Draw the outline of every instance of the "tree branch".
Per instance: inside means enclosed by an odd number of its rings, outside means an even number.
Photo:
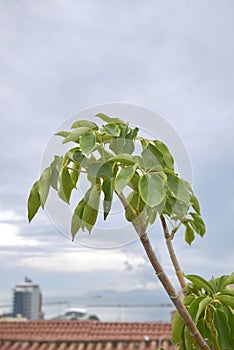
[[[174,248],[172,244],[172,240],[174,237],[174,232],[170,235],[166,221],[164,216],[162,215],[160,215],[160,219],[162,224],[163,229],[168,251],[178,279],[182,290],[183,294],[185,294],[186,284],[181,268],[175,253]]]
[[[188,329],[189,329],[190,333],[201,350],[211,350],[201,335],[190,315],[183,302],[177,293],[174,287],[167,276],[157,258],[146,232],[146,228],[140,217],[138,222],[134,220],[132,223],[135,229],[139,236],[144,249],[155,272],[157,276],[167,293],[169,297],[175,306]],[[116,193],[125,209],[128,205],[127,200],[123,194],[124,193]],[[169,236],[169,232],[165,224],[165,234]],[[163,218],[163,223],[166,224],[164,217]]]
[[[207,344],[201,335],[184,304],[174,288],[159,262],[152,247],[149,239],[147,233],[143,233],[140,238],[145,251],[158,278],[175,306],[188,329],[189,329],[190,333],[201,350],[211,350]]]

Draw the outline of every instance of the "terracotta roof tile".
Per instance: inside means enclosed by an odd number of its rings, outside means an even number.
[[[144,350],[155,350],[156,346],[161,346],[168,350],[176,349],[171,344],[171,323],[147,322],[143,323],[137,322],[129,323],[86,321],[75,321],[39,320],[41,321],[13,322],[0,322],[0,350],[129,350],[133,349]]]

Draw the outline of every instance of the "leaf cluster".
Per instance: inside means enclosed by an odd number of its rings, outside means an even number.
[[[90,233],[94,226],[102,203],[104,218],[106,220],[110,212],[114,196],[118,196],[124,205],[126,219],[136,225],[144,225],[144,229],[155,222],[157,215],[164,215],[174,223],[175,231],[181,224],[185,226],[185,240],[189,245],[195,239],[195,233],[201,236],[205,235],[205,224],[201,217],[199,203],[190,185],[175,172],[173,157],[166,145],[159,140],[151,140],[138,136],[139,129],[130,127],[128,123],[118,118],[112,118],[100,112],[97,116],[104,122],[101,126],[89,120],[79,120],[73,123],[70,131],[61,131],[55,134],[63,138],[62,144],[72,143],[73,147],[62,156],[55,156],[54,160],[43,172],[39,180],[35,182],[31,190],[28,201],[28,217],[30,222],[40,207],[44,208],[48,195],[51,186],[62,200],[69,204],[72,192],[77,189],[80,173],[85,173],[90,184],[83,198],[78,202],[73,214],[71,225],[71,231],[73,239],[78,231],[87,229]]]
[[[229,275],[225,275],[215,279],[213,276],[210,282],[197,275],[190,275],[184,276],[191,282],[187,286],[187,294],[184,298],[183,301],[190,315],[203,337],[212,349],[221,350],[232,350],[234,342],[234,316],[233,312],[234,308],[234,290],[233,290],[227,286],[234,284],[234,273]],[[198,349],[188,329],[177,311],[173,319],[172,330],[172,338],[174,343],[178,345],[179,349],[183,350]]]

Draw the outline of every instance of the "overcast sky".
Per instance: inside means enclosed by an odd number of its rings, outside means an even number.
[[[1,135],[0,140],[1,164],[0,183],[0,292],[3,297],[11,293],[11,289],[27,275],[40,285],[45,295],[72,294],[89,290],[112,288],[118,290],[128,290],[136,288],[159,288],[154,273],[148,264],[139,242],[114,250],[102,250],[80,247],[64,237],[53,225],[45,213],[41,212],[29,226],[26,216],[26,202],[32,183],[38,178],[43,151],[54,132],[66,119],[77,111],[108,102],[125,102],[140,105],[160,112],[180,135],[190,156],[193,170],[193,185],[202,207],[202,213],[207,226],[207,233],[204,239],[198,238],[191,247],[182,242],[183,232],[178,235],[175,244],[183,268],[186,273],[198,273],[208,278],[233,271],[233,241],[234,189],[233,182],[234,162],[233,158],[234,72],[234,21],[234,4],[232,0],[158,1],[103,0],[69,1],[65,0],[33,1],[0,1],[0,80]],[[156,251],[170,276],[174,278],[164,249],[158,238],[153,238]]]

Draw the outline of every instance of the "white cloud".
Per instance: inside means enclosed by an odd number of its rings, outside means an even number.
[[[11,221],[19,221],[25,219],[24,217],[19,215],[15,212],[12,210],[2,210],[4,211],[0,211],[0,222]]]
[[[0,240],[0,247],[19,246],[23,247],[30,246],[38,246],[39,242],[35,240],[27,238],[26,239],[23,237],[19,235],[19,230],[14,224],[8,223],[0,223],[0,233],[1,231]]]
[[[21,260],[20,264],[24,266],[29,266],[32,268],[49,271],[62,272],[90,272],[103,271],[105,274],[105,271],[110,271],[123,272],[126,268],[125,264],[126,258],[126,254],[121,252],[88,250],[86,251],[80,251],[76,251],[54,252],[46,254],[37,255],[24,258]],[[134,271],[140,264],[144,263],[143,257],[131,254],[131,263],[134,267]]]

